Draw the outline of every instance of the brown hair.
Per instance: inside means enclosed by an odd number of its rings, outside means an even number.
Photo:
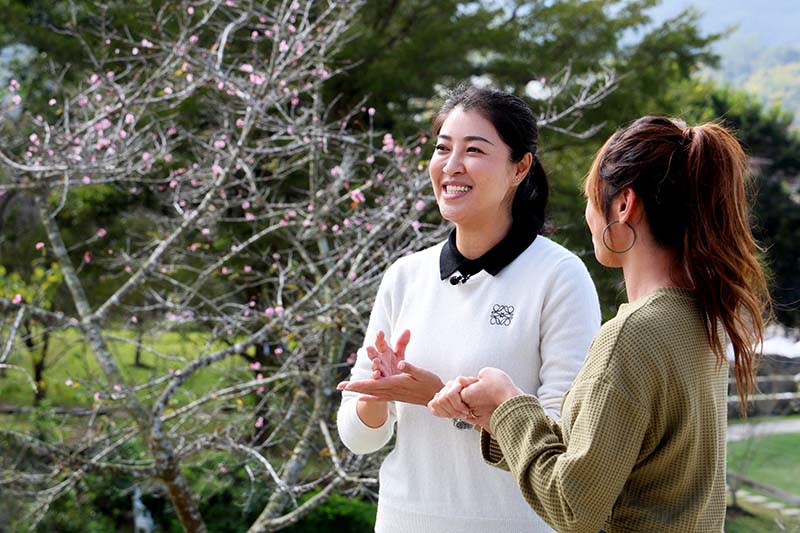
[[[754,389],[757,358],[756,346],[763,342],[764,318],[770,307],[766,278],[758,257],[759,248],[751,232],[749,221],[749,204],[746,191],[747,157],[738,141],[727,129],[713,122],[691,127],[681,121],[647,115],[611,136],[597,156],[587,179],[586,195],[604,214],[608,221],[613,200],[623,189],[631,187],[642,200],[650,229],[657,243],[678,250],[684,268],[692,282],[699,307],[704,317],[708,340],[719,364],[725,362],[725,352],[719,329],[720,323],[733,346],[734,370],[742,415],[746,416],[748,396]]]

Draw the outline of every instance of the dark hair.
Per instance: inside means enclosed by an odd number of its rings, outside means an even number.
[[[533,155],[533,161],[529,172],[516,189],[512,203],[512,217],[515,221],[528,225],[537,233],[542,230],[549,193],[548,179],[539,159],[536,155],[538,139],[537,122],[529,106],[520,98],[505,92],[491,89],[470,87],[462,85],[451,91],[433,121],[432,128],[434,136],[438,136],[444,122],[451,111],[459,106],[466,111],[472,110],[476,111],[493,125],[501,138],[510,149],[512,162],[517,163],[529,152]]]
[[[656,242],[679,251],[683,268],[690,277],[700,309],[704,317],[709,342],[721,365],[726,358],[719,333],[721,323],[733,347],[736,379],[741,411],[745,417],[748,394],[754,390],[757,355],[755,346],[763,341],[764,317],[770,307],[766,278],[758,257],[759,248],[752,235],[749,220],[749,204],[746,191],[747,157],[737,139],[722,126],[711,122],[690,128],[682,121],[647,115],[613,135],[597,155],[587,180],[587,195],[609,220],[613,200],[624,188],[631,187],[642,201],[649,227]]]

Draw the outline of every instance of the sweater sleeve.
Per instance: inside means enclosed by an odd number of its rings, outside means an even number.
[[[357,413],[358,393],[343,391],[341,404],[337,416],[337,427],[341,441],[352,453],[363,454],[375,452],[388,443],[393,435],[396,416],[396,407],[393,401],[388,403],[389,413],[386,421],[381,427],[372,428],[363,423]],[[397,267],[393,266],[387,270],[381,282],[371,314],[363,345],[357,352],[356,361],[351,371],[350,380],[370,379],[372,374],[372,365],[365,348],[373,342],[378,332],[382,330],[390,342],[394,342],[391,317],[391,298],[394,287],[394,269]]]
[[[536,397],[523,395],[510,399],[497,408],[491,419],[491,426],[503,457],[529,505],[552,527],[561,532],[595,532],[603,527],[636,462],[647,427],[648,411],[627,397],[601,376],[580,385],[580,390],[573,391],[581,398],[580,405],[572,405],[573,417],[568,446],[559,427],[548,417]]]
[[[541,357],[540,380],[541,384],[536,394],[542,407],[548,415],[555,419],[559,419],[562,399],[571,385],[582,365],[590,345],[600,326],[601,315],[597,292],[586,268],[578,257],[572,255],[559,262],[548,282],[548,291],[543,302],[540,323],[540,351]]]

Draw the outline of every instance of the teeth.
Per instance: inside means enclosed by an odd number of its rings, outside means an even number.
[[[452,185],[448,185],[444,187],[447,193],[451,193],[468,192],[472,188],[468,186]]]

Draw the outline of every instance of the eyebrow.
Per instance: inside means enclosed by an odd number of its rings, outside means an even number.
[[[480,141],[485,142],[491,145],[495,144],[483,137],[475,135],[464,136],[464,140],[469,141]],[[450,141],[453,139],[449,136],[444,134],[439,134],[438,137],[446,140]]]

